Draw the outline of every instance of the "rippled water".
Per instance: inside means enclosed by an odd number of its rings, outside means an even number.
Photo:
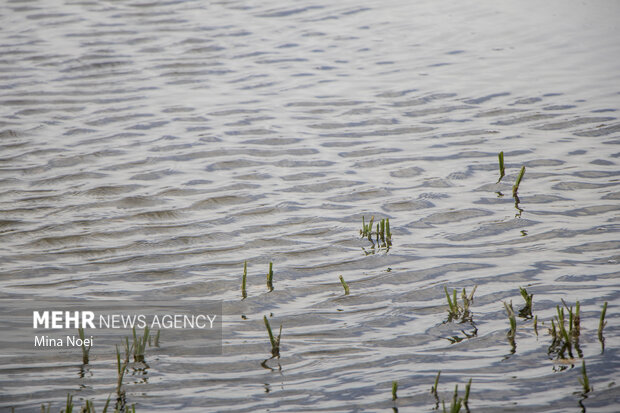
[[[292,3],[279,1],[4,1],[0,7],[0,294],[4,299],[73,298],[204,298],[224,301],[223,356],[190,356],[161,347],[146,352],[150,368],[126,381],[127,399],[141,411],[389,411],[430,411],[436,404],[429,390],[440,369],[439,396],[450,401],[454,385],[473,380],[469,406],[472,412],[505,411],[612,411],[620,401],[619,312],[620,186],[620,50],[617,2],[538,2],[358,1]],[[58,410],[67,393],[102,404],[114,388],[116,369],[113,353],[97,353],[85,370],[77,352],[44,359],[3,357],[0,380],[0,406],[28,411],[50,401]],[[553,360],[547,328],[560,300],[581,302],[581,348],[594,389],[585,399],[580,393],[581,360]],[[533,294],[540,335],[534,333],[532,321],[519,318],[514,354],[505,334],[509,326],[502,300],[521,308],[520,285]],[[472,323],[448,322],[444,287],[470,290],[476,284]],[[394,244],[388,252],[359,237],[362,217],[390,218]],[[283,323],[281,358],[262,363],[271,353],[262,317],[273,313],[272,324]],[[604,301],[609,301],[604,353],[597,338],[598,318]],[[522,165],[527,166],[516,206],[510,190]],[[241,301],[240,285],[244,259],[248,261],[248,298]],[[497,152],[504,150],[507,176],[498,184]],[[266,291],[265,276],[269,261],[274,262],[274,292]],[[391,381],[399,382],[398,400],[391,401]],[[339,274],[349,283],[351,294],[344,297]]]

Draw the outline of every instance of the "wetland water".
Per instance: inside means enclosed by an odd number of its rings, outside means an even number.
[[[614,1],[493,2],[489,1],[215,1],[51,1],[5,0],[0,7],[0,297],[5,316],[13,299],[28,303],[46,299],[133,300],[222,300],[222,355],[182,351],[171,334],[162,333],[160,346],[146,348],[147,369],[130,368],[125,381],[126,401],[140,411],[415,411],[432,411],[436,400],[429,391],[440,369],[439,397],[449,402],[456,383],[461,392],[471,377],[470,411],[612,412],[620,401],[620,281],[620,119],[620,6]],[[79,349],[16,356],[3,352],[0,362],[0,407],[32,412],[48,401],[57,412],[70,392],[80,406],[85,398],[95,401],[98,412],[116,384],[115,350],[93,347],[90,363],[83,367]],[[550,349],[549,325],[562,298],[569,306],[581,301],[580,349],[594,391],[582,396],[580,356],[560,357]],[[449,321],[444,287],[470,290],[477,284],[470,322]],[[388,252],[359,237],[363,217],[390,218],[393,245]],[[518,317],[514,349],[505,335],[510,326],[502,301],[512,301],[516,311],[523,306],[519,286],[533,294],[538,336],[531,320]],[[262,316],[270,316],[272,326],[283,324],[280,358],[269,360],[271,349]],[[604,353],[597,337],[600,311],[608,301]],[[527,167],[516,206],[510,190],[522,165]],[[248,262],[247,299],[240,300],[244,259]],[[506,177],[497,185],[499,151],[505,153]],[[265,282],[269,261],[274,265],[274,291],[268,292]],[[392,380],[398,380],[398,400],[391,400]],[[349,283],[350,295],[344,296],[339,274]]]

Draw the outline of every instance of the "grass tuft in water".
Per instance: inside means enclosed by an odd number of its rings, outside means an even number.
[[[133,346],[132,344],[134,361],[137,362],[144,362],[145,358],[145,352],[146,346],[149,340],[150,331],[148,326],[144,327],[144,332],[142,336],[137,336],[135,326],[132,331],[133,333]]]
[[[347,284],[342,275],[340,275],[339,278],[342,285],[344,289],[344,293],[345,295],[349,295],[349,291],[350,292],[348,284]]]
[[[557,314],[551,321],[551,328],[548,330],[552,337],[552,342],[548,350],[549,355],[556,355],[558,360],[569,360],[574,358],[573,353],[573,348],[581,358],[582,354],[579,344],[580,328],[580,305],[577,300],[574,310],[570,307],[562,300],[564,307],[556,306]]]
[[[438,408],[439,402],[438,389],[438,385],[441,372],[439,370],[436,376],[434,384],[431,388],[431,395],[432,393],[436,401],[436,408]]]
[[[594,389],[590,386],[589,380],[587,374],[585,360],[582,360],[582,376],[579,380],[579,381],[583,388],[583,393],[584,395],[588,393]]]
[[[362,238],[366,238],[375,245],[375,241],[382,248],[389,248],[392,244],[392,232],[391,234],[389,219],[387,218],[383,219],[379,222],[373,227],[375,217],[373,215],[370,220],[370,221],[367,225],[364,216],[362,218],[362,229],[360,230],[360,234]]]
[[[91,347],[90,341],[89,340],[89,345],[87,348],[84,343],[85,339],[85,335],[83,327],[79,327],[81,328],[78,328],[78,333],[82,343],[81,345],[82,353],[82,360],[83,364],[88,364],[89,362],[89,354]]]
[[[473,297],[478,285],[473,287],[473,288],[470,294],[468,296],[464,287],[461,294],[462,305],[458,305],[457,291],[458,290],[454,289],[451,297],[446,286],[444,286],[444,289],[449,308],[448,309],[449,314],[448,321],[451,321],[459,318],[461,322],[471,321],[472,318],[471,315],[470,307],[473,302]]]
[[[519,310],[519,316],[527,319],[531,319],[532,317],[533,295],[534,294],[528,294],[527,290],[525,288],[519,287],[520,293],[523,298],[525,302],[525,306]]]
[[[525,166],[522,166],[522,167],[515,183],[512,188],[512,192],[514,198],[515,196],[516,198],[519,187],[524,175],[525,171]]]
[[[272,348],[271,350],[272,354],[272,357],[279,357],[280,353],[280,344],[282,329],[282,323],[280,326],[278,337],[276,338],[273,333],[269,322],[266,315],[264,317],[264,321],[269,337]]]
[[[268,288],[270,292],[274,290],[273,283],[273,264],[271,261],[269,264],[269,271],[267,275],[267,288]]]
[[[498,183],[500,182],[505,175],[504,158],[504,154],[502,150],[498,155],[499,165],[500,176],[497,182]]]
[[[242,295],[242,299],[248,298],[247,297],[246,285],[247,283],[247,261],[248,260],[244,261],[244,269],[242,279],[241,291]]]
[[[392,400],[396,400],[397,398],[398,382],[396,381],[392,381]]]
[[[603,335],[603,330],[607,323],[605,320],[606,313],[608,302],[605,302],[602,309],[599,322],[598,333],[598,338],[601,344],[602,351],[604,351],[604,347],[605,339]]]
[[[468,404],[468,400],[469,398],[472,381],[472,378],[470,378],[466,386],[465,390],[465,394],[464,398],[463,403],[465,406],[467,411],[469,411]]]
[[[538,336],[537,320],[537,316],[534,316],[533,327],[534,325],[534,330],[537,336]]]

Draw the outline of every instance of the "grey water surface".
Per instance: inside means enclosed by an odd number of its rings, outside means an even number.
[[[222,355],[187,354],[174,348],[175,335],[162,333],[160,346],[147,349],[148,368],[134,369],[125,380],[126,401],[139,411],[339,412],[354,411],[432,411],[437,403],[429,390],[440,369],[439,396],[449,403],[456,383],[461,391],[471,377],[470,412],[613,412],[620,401],[620,158],[620,4],[616,1],[334,1],[70,1],[4,0],[0,5],[0,298],[33,301],[49,298],[182,301],[190,298],[223,301]],[[98,412],[116,384],[116,354],[94,348],[90,363],[83,367],[80,350],[0,357],[0,408],[36,412],[44,402],[58,412],[69,392],[77,403],[94,399]],[[547,329],[562,299],[569,305],[581,302],[580,356],[555,357]],[[514,349],[507,339],[508,321],[502,301],[523,307],[519,286],[533,293],[538,336],[531,320],[519,317]],[[444,287],[470,290],[476,285],[472,322],[449,321]],[[390,218],[393,246],[383,249],[358,236],[363,217]],[[273,358],[262,316],[283,327],[280,358]],[[597,336],[601,307],[608,302],[604,352]],[[582,357],[594,390],[584,396],[580,383]],[[244,260],[248,262],[247,298],[242,300],[240,287]],[[511,190],[521,166],[527,167],[516,201]],[[497,153],[504,150],[507,174],[500,184]],[[269,262],[274,264],[274,291],[264,284]],[[392,380],[398,380],[398,400],[391,400]],[[339,274],[349,283],[350,295],[344,296]]]

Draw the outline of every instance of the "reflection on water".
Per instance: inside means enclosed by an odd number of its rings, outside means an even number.
[[[473,379],[469,407],[477,413],[511,405],[536,411],[609,411],[618,400],[618,286],[620,139],[618,5],[612,2],[517,3],[500,6],[492,2],[308,2],[291,6],[278,1],[56,2],[55,7],[22,0],[0,4],[0,207],[1,297],[34,300],[38,297],[193,298],[220,299],[224,302],[224,356],[203,356],[167,351],[165,333],[160,347],[147,350],[148,369],[136,370],[126,385],[127,400],[140,410],[335,411],[432,409],[436,400],[428,391],[440,369],[439,397],[450,400],[454,385]],[[116,385],[115,355],[93,349],[89,367],[80,366],[80,354],[61,353],[51,359],[7,357],[2,363],[0,406],[30,410],[49,400],[59,406],[68,393],[103,404]],[[561,300],[582,303],[579,354],[559,357],[548,330]],[[444,287],[469,290],[478,285],[466,323],[447,319]],[[534,295],[532,311],[539,321],[519,317],[512,351],[503,300],[522,306],[519,286]],[[389,218],[393,240],[385,248],[357,235],[362,217]],[[280,358],[272,359],[262,316],[272,314],[272,325],[283,324]],[[580,357],[585,357],[594,391],[580,397]],[[604,301],[609,302],[603,353],[595,331]],[[274,262],[273,292],[264,287],[267,263]],[[247,299],[240,299],[244,260],[248,262]],[[498,183],[498,152],[504,151],[506,176]],[[516,197],[510,195],[521,166],[527,169]],[[398,380],[398,400],[391,401],[390,385]],[[343,296],[339,276],[346,278],[351,294]]]

